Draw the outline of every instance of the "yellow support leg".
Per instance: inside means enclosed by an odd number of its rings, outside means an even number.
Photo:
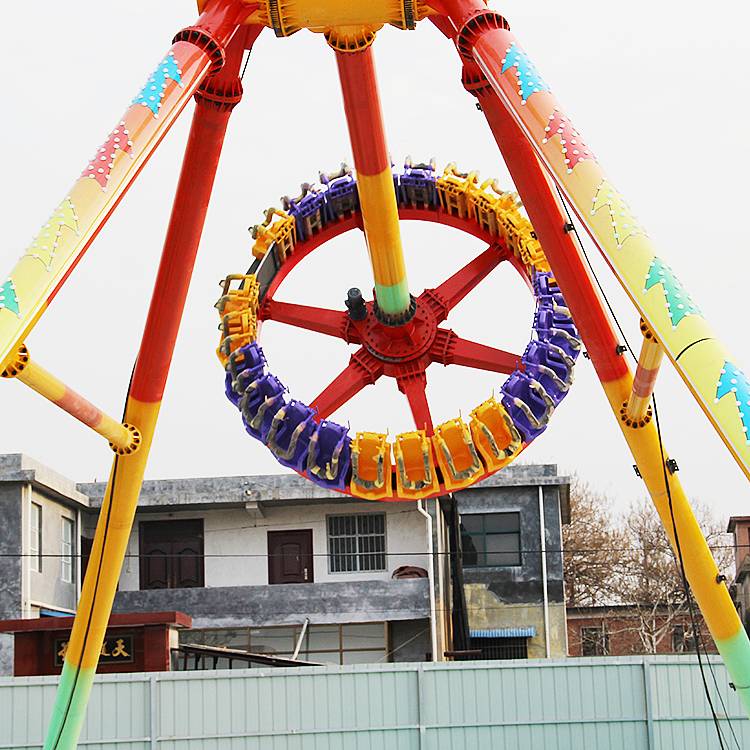
[[[672,545],[676,549],[675,528],[679,541],[687,580],[719,651],[723,658],[734,685],[748,712],[750,713],[750,642],[725,584],[679,480],[666,466],[667,455],[665,450],[662,456],[662,446],[655,423],[649,419],[642,427],[638,424],[628,425],[621,417],[621,408],[632,392],[633,378],[629,372],[619,379],[602,383],[609,402],[619,424]]]

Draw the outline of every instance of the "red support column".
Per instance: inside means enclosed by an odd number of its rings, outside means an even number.
[[[242,97],[242,87],[238,74],[244,52],[260,33],[261,27],[253,26],[241,29],[228,47],[226,63],[218,73],[204,82],[196,94],[196,107],[148,315],[136,364],[130,394],[136,399],[146,402],[158,402],[162,397],[209,203],[230,113]]]
[[[528,141],[488,84],[488,88],[478,91],[478,99],[510,173],[576,324],[599,377],[603,382],[616,380],[628,373],[627,363],[618,351],[620,342],[599,293],[594,284],[559,198]]]

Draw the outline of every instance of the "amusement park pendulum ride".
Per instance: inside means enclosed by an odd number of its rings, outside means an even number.
[[[0,291],[0,340],[3,376],[20,380],[104,436],[115,453],[45,745],[46,750],[76,747],[126,548],[228,120],[242,96],[240,63],[264,28],[283,38],[303,28],[322,34],[336,58],[355,167],[324,175],[266,215],[253,230],[252,264],[247,272],[227,275],[218,303],[221,336],[217,354],[225,371],[225,390],[250,435],[265,444],[281,464],[328,488],[376,502],[434,498],[472,484],[512,462],[542,432],[572,384],[574,363],[585,348],[669,537],[677,549],[692,591],[745,707],[750,711],[750,643],[662,442],[649,404],[663,355],[669,359],[743,471],[750,477],[750,383],[633,215],[513,34],[506,19],[479,0],[261,0],[202,0],[196,23],[176,34],[173,44],[9,275]],[[30,359],[25,339],[189,99],[195,98],[193,119],[153,295],[121,422],[108,416]],[[421,20],[430,20],[457,50],[465,88],[476,97],[511,175],[517,195],[450,165],[438,172],[434,163],[407,163],[395,171],[388,155],[371,48],[378,30],[386,24],[409,31]],[[514,354],[463,338],[443,325],[452,309],[504,260],[513,265],[536,300],[532,339],[522,354]],[[363,230],[374,279],[372,298],[353,288],[339,311],[277,301],[273,296],[289,272],[324,242],[352,229]],[[358,346],[347,367],[315,398],[291,398],[265,358],[256,336],[265,319],[299,327]],[[427,220],[466,231],[486,243],[488,248],[435,288],[411,296],[400,238],[400,220]],[[460,416],[434,426],[425,393],[427,369],[432,362],[507,374],[498,394],[476,405],[466,422]],[[364,430],[354,434],[328,417],[380,376],[394,378],[413,415],[415,430],[394,436]],[[634,374],[584,261],[571,216],[585,227],[640,316],[643,341]]]

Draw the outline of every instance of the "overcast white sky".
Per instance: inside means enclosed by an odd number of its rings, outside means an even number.
[[[575,0],[564,4],[510,0],[492,6],[501,12],[651,236],[741,364],[750,365],[750,340],[747,335],[748,173],[748,5],[721,2],[694,14],[686,3],[632,0],[627,5]],[[249,265],[249,227],[281,195],[294,193],[298,184],[351,159],[334,61],[321,36],[303,32],[283,41],[265,31],[256,45],[245,79],[245,99],[233,115],[148,470],[149,478],[281,471],[268,452],[244,433],[238,413],[223,396],[222,372],[215,358],[218,280]],[[7,70],[1,128],[3,229],[2,262],[9,269],[105,137],[179,29],[195,19],[191,0],[131,0],[127,4],[80,0],[75,3],[15,4],[5,13]],[[185,112],[28,341],[33,356],[110,413],[119,414],[145,316],[190,118]],[[440,168],[450,160],[511,185],[488,128],[460,83],[460,66],[454,50],[427,21],[412,33],[385,29],[374,44],[392,159],[436,157]],[[575,386],[546,431],[525,454],[525,461],[557,462],[561,471],[578,473],[611,496],[616,509],[645,493],[589,363],[580,359]],[[723,515],[750,513],[749,485],[669,365],[660,376],[658,388],[666,446],[679,463],[687,491]],[[18,383],[3,383],[0,452],[25,452],[78,481],[106,478],[112,454],[103,441]],[[516,276],[501,268],[452,315],[449,324],[463,336],[520,352],[528,337],[533,304]],[[310,401],[347,362],[349,353],[341,342],[271,324],[261,338],[272,369],[299,399]],[[279,298],[339,308],[349,286],[372,287],[362,237],[352,233],[318,252],[283,285]],[[412,292],[440,281],[484,248],[478,242],[449,230],[407,224],[403,230]],[[467,412],[501,383],[493,376],[432,366],[428,393],[437,421]],[[401,431],[412,424],[393,382],[383,380],[333,416],[357,429]],[[637,342],[637,315],[598,259],[599,274],[628,334]]]

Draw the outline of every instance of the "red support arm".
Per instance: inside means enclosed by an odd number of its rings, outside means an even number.
[[[432,419],[426,395],[426,373],[423,371],[416,374],[397,378],[398,389],[406,396],[412,413],[416,428],[420,430],[425,430],[428,435],[433,435],[433,426]]]
[[[507,255],[500,245],[494,244],[434,289],[427,289],[420,295],[419,302],[428,302],[435,312],[438,324],[446,319],[450,311],[470,293]]]
[[[278,301],[271,299],[266,299],[259,311],[259,319],[264,320],[270,320],[301,328],[334,337],[340,338],[350,343],[361,343],[360,338],[353,326],[347,313],[328,309]]]
[[[452,330],[440,329],[430,351],[431,361],[447,365],[459,365],[472,368],[505,374],[509,374],[518,368],[522,369],[520,356],[516,354],[465,339],[457,335]]]
[[[368,385],[373,384],[383,373],[383,364],[372,355],[363,347],[352,356],[348,365],[313,401],[310,406],[317,411],[317,418],[320,420],[328,418],[334,412]]]

